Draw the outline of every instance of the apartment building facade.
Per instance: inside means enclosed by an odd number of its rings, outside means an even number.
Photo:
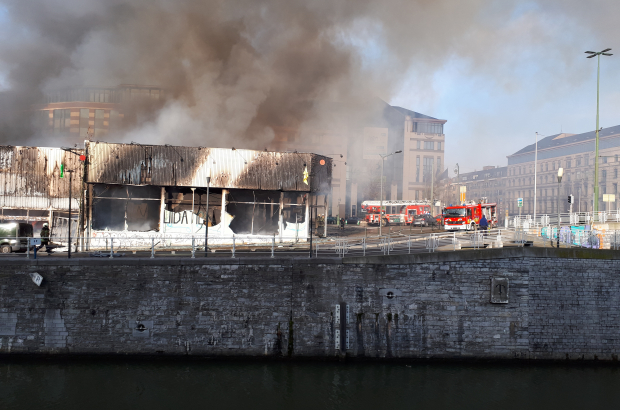
[[[164,90],[159,87],[141,85],[123,84],[116,87],[77,87],[51,91],[45,95],[43,102],[34,106],[36,124],[39,131],[47,135],[64,135],[77,142],[81,142],[87,139],[101,139],[110,133],[121,128],[127,116],[135,105],[159,104],[164,98]]]
[[[511,215],[518,214],[517,198],[523,198],[522,213],[533,214],[535,210],[537,215],[557,213],[559,208],[560,212],[569,212],[568,195],[574,195],[573,211],[589,212],[593,210],[594,191],[595,131],[579,134],[562,133],[546,137],[538,141],[537,156],[535,144],[530,145],[508,157],[508,182],[507,193],[508,209]],[[620,159],[620,125],[604,129],[599,132],[599,210],[618,209],[618,198],[615,202],[607,203],[603,202],[603,194],[618,194]],[[560,166],[565,171],[562,181],[558,184],[557,175]],[[536,209],[534,209],[534,183],[536,177]]]
[[[324,129],[306,130],[275,128],[274,148],[285,151],[311,152],[331,157],[333,162],[332,193],[329,199],[328,216],[359,216],[360,203],[366,200],[379,200],[381,193],[381,169],[383,160],[383,199],[399,200],[430,199],[430,188],[432,181],[436,182],[443,170],[445,146],[444,120],[435,118],[400,107],[392,106],[379,100],[371,104],[365,115],[356,117],[354,121],[335,121]],[[397,151],[402,152],[386,157],[381,157]]]

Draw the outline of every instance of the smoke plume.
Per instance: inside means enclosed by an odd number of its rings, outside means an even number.
[[[259,149],[271,144],[277,127],[300,129],[309,124],[321,124],[328,109],[316,107],[318,102],[345,105],[352,112],[363,113],[366,102],[377,96],[387,101],[396,93],[402,93],[403,79],[415,73],[419,85],[431,80],[434,73],[452,58],[463,58],[471,71],[487,71],[502,83],[497,72],[515,58],[510,52],[544,40],[547,32],[536,13],[555,13],[567,23],[575,16],[563,6],[570,3],[581,18],[594,20],[591,7],[582,2],[532,2],[533,11],[518,9],[523,2],[479,0],[313,0],[241,0],[235,1],[213,0],[0,0],[1,43],[0,48],[0,82],[4,87],[0,100],[0,144],[34,142],[41,138],[28,119],[32,105],[40,102],[46,91],[71,86],[93,85],[114,86],[124,83],[156,85],[166,89],[166,100],[158,106],[136,107],[130,129],[110,140],[228,147],[235,145]],[[526,30],[501,30],[500,21],[515,21],[514,12],[522,13]],[[431,88],[422,85],[411,93],[428,94]],[[516,86],[507,81],[502,85],[508,88]],[[492,53],[499,63],[489,62]]]

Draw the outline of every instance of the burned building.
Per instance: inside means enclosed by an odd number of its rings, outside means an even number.
[[[69,200],[68,182],[60,177],[63,168],[73,170],[73,218],[81,246],[88,246],[89,238],[130,234],[137,238],[151,237],[155,234],[182,237],[204,237],[206,225],[210,238],[229,238],[235,234],[246,237],[275,236],[281,241],[307,239],[310,213],[326,207],[331,185],[332,162],[330,158],[308,153],[291,153],[215,148],[121,144],[86,141],[83,150],[65,150],[56,148],[4,147],[0,150],[0,173],[2,214],[6,218],[24,214],[49,219],[53,231],[61,225],[53,219],[54,211],[59,218],[67,212]]]
[[[69,185],[71,180],[73,200],[71,206],[76,213],[79,209],[80,190],[82,185],[83,163],[80,159],[81,150],[68,151],[60,148],[48,148],[5,146],[0,146],[0,222],[13,221],[32,223],[37,232],[45,222],[56,227],[56,233],[65,237],[69,223]],[[75,216],[72,220],[73,233],[77,232],[78,221]]]

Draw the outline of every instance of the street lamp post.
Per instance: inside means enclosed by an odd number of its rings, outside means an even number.
[[[74,171],[72,170],[66,170],[65,172],[69,173],[69,194],[68,223],[68,258],[71,258],[71,236],[72,214],[72,175]]]
[[[534,224],[536,224],[537,199],[537,150],[538,132],[536,132],[535,137],[535,162],[534,183]]]
[[[458,163],[456,163],[455,170],[457,181],[456,188],[457,199],[456,203],[460,204],[460,182],[459,178],[460,168]]]
[[[192,217],[191,221],[192,227],[191,229],[192,235],[194,234],[195,226],[194,206],[195,202],[195,189],[197,188],[190,188],[192,192]]]
[[[211,170],[209,167],[207,170],[207,177],[206,175],[207,183],[207,196],[206,203],[205,224],[205,257],[208,257],[208,233],[209,211],[209,193],[211,174]]]
[[[595,152],[594,198],[593,209],[594,216],[598,213],[599,187],[599,182],[598,178],[599,166],[598,162],[599,152],[599,96],[600,74],[600,55],[609,56],[613,55],[607,52],[612,50],[608,48],[604,50],[599,52],[588,51],[584,52],[590,55],[586,58],[592,58],[596,56],[598,60],[597,69],[597,99],[596,122]]]
[[[560,190],[560,186],[563,174],[563,168],[560,167],[558,171],[557,177],[558,181],[558,195],[557,204],[558,218],[557,239],[557,248],[561,247],[560,246],[560,195],[561,197]]]
[[[380,188],[381,186],[380,193],[380,206],[379,229],[379,236],[383,235],[382,234],[382,230],[383,198],[383,184],[384,166],[384,162],[386,158],[393,155],[398,153],[402,153],[402,150],[400,150],[392,153],[383,155],[384,154],[378,154],[381,158],[382,163],[381,164],[381,181]]]

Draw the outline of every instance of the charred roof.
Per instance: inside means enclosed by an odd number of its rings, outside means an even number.
[[[273,152],[238,149],[188,147],[165,145],[120,144],[99,142],[86,142],[86,153],[88,162],[86,182],[112,184],[202,187],[207,187],[207,173],[211,175],[210,186],[214,188],[295,191],[328,193],[331,188],[332,163],[331,158],[309,153],[285,152]]]

